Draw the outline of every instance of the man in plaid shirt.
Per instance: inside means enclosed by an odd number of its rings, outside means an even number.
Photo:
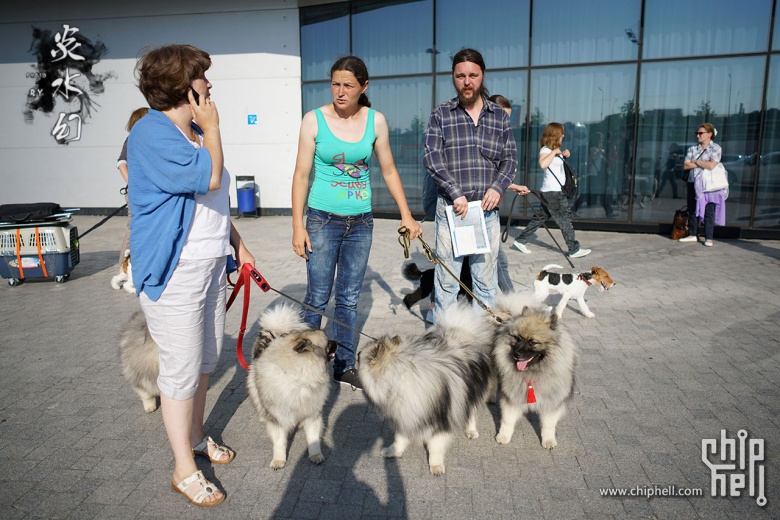
[[[484,212],[491,252],[468,256],[475,296],[489,306],[494,306],[498,289],[496,263],[499,245],[500,224],[497,209],[504,191],[513,181],[518,162],[516,146],[508,115],[503,108],[487,99],[488,93],[483,84],[485,69],[484,60],[478,51],[464,48],[453,57],[453,83],[458,96],[436,107],[431,114],[426,134],[424,164],[439,188],[435,222],[437,255],[453,273],[460,273],[463,257],[455,257],[445,207],[452,204],[456,218],[466,216],[469,201],[481,201],[481,208]],[[435,269],[435,314],[456,301],[459,285],[438,263]]]

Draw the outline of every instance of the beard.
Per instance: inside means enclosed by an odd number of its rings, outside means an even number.
[[[457,90],[458,97],[461,104],[465,105],[469,105],[474,103],[479,97],[481,90],[477,90],[472,87],[461,89]]]

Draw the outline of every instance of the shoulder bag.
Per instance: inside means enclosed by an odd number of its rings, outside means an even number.
[[[703,169],[702,178],[703,192],[708,193],[722,190],[729,187],[726,168],[719,162],[713,169]]]

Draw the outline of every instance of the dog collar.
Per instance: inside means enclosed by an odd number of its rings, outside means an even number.
[[[587,286],[588,286],[592,285],[592,281],[591,283],[588,278],[586,278],[584,274],[579,274],[578,279],[579,279],[585,282]]]

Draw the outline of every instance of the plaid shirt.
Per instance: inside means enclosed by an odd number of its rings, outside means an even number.
[[[463,195],[469,201],[480,200],[489,187],[501,195],[514,179],[518,162],[514,135],[510,126],[509,118],[503,108],[483,98],[483,105],[476,127],[457,97],[436,107],[431,114],[426,134],[424,163],[429,173],[437,183],[439,193],[451,202]]]

